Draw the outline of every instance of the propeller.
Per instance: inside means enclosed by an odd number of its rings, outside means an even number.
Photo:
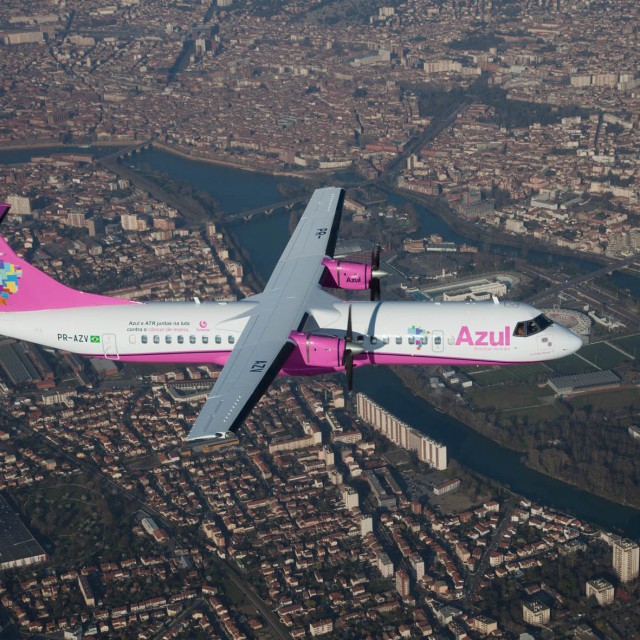
[[[372,250],[371,261],[370,299],[372,301],[380,300],[381,296],[381,291],[380,280],[388,275],[388,273],[379,269],[380,265],[381,247],[379,244]]]
[[[343,356],[343,364],[347,378],[348,390],[352,392],[353,386],[353,367],[354,355],[361,353],[365,350],[363,347],[355,343],[353,339],[352,320],[352,312],[351,305],[349,305],[348,313],[347,328],[345,336],[345,342]]]

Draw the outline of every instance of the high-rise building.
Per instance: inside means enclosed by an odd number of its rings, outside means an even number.
[[[607,581],[601,578],[592,580],[586,582],[586,596],[589,597],[594,595],[599,605],[604,606],[611,604],[614,600],[614,587]]]
[[[359,497],[357,491],[351,487],[343,486],[341,490],[342,498],[346,509],[356,509],[359,505]]]
[[[372,516],[362,514],[360,520],[360,530],[361,536],[365,536],[369,533],[373,533]]]
[[[523,604],[523,617],[525,623],[535,626],[543,626],[549,623],[550,619],[550,608],[541,602],[536,600],[532,601],[532,602]]]
[[[392,562],[388,556],[385,552],[382,552],[377,555],[377,565],[382,577],[386,578],[393,576],[394,571],[394,567]]]
[[[362,393],[356,395],[358,417],[367,422],[393,442],[406,449],[417,452],[419,459],[437,469],[444,470],[447,466],[447,451],[446,446],[433,440],[401,421]]]
[[[620,581],[624,583],[632,581],[638,577],[640,568],[640,548],[638,544],[628,539],[613,540],[613,567]]]
[[[412,573],[414,577],[417,582],[421,580],[424,576],[425,572],[425,567],[423,559],[416,555],[409,558],[409,563]]]
[[[410,592],[410,579],[408,573],[403,569],[399,569],[396,573],[395,579],[396,583],[396,589],[402,598],[409,596]]]

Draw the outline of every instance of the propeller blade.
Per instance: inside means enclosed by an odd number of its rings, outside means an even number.
[[[371,261],[372,271],[375,271],[379,269],[380,264],[381,248],[381,244],[376,244],[375,248],[372,250],[372,254]]]
[[[348,348],[345,352],[345,374],[346,372],[348,390],[350,393],[353,389],[353,352]]]
[[[389,274],[384,271],[380,270],[381,250],[381,245],[378,243],[372,251],[371,260],[370,301],[376,301],[381,299],[381,292],[380,279],[385,277]]]
[[[342,361],[347,379],[348,390],[352,392],[353,386],[354,354],[363,353],[364,347],[354,342],[353,338],[352,319],[352,308],[349,304],[347,325]]]
[[[376,301],[380,300],[381,296],[381,291],[380,278],[375,277],[371,279],[370,286],[370,301]]]

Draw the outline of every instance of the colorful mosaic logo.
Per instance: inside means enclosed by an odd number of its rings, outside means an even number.
[[[416,336],[415,342],[416,350],[419,351],[422,349],[423,344],[426,344],[428,334],[431,332],[419,326],[411,325],[413,326],[408,327],[407,332],[409,336]]]
[[[1,289],[0,294],[0,304],[7,305],[10,294],[15,294],[18,290],[18,279],[22,277],[22,270],[18,268],[13,264],[0,260],[0,285]]]

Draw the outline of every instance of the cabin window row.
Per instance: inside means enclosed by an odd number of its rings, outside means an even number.
[[[407,343],[411,345],[419,344],[423,345],[427,345],[429,341],[426,335],[420,336],[407,336]],[[382,341],[382,344],[390,344],[390,337],[384,336],[379,338],[375,336],[371,336],[368,338],[372,346]],[[443,338],[440,336],[433,336],[433,343],[436,345],[441,345]],[[395,336],[395,345],[402,345],[404,341],[403,336]],[[361,344],[364,343],[365,336],[359,334],[356,338],[356,342]]]
[[[211,337],[216,344],[222,344],[223,340],[223,337],[219,335],[212,336],[206,335],[200,335],[198,341],[198,336],[194,335],[185,336],[185,335],[175,335],[168,334],[164,335],[164,340],[158,335],[149,336],[143,333],[140,337],[140,343],[145,344],[151,342],[154,344],[159,344],[163,342],[166,344],[172,344],[174,341],[178,344],[184,344],[188,343],[193,345],[198,343],[209,344]],[[234,344],[236,338],[232,335],[227,335],[227,344]],[[130,335],[129,339],[131,343],[135,343],[137,336],[135,335]]]

